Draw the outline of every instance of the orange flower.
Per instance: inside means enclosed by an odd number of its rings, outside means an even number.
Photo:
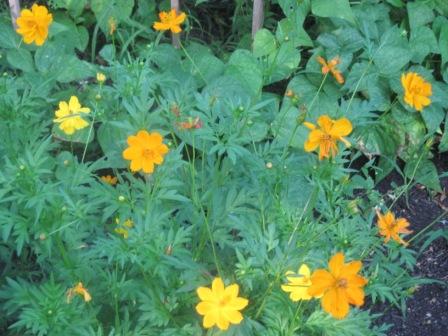
[[[165,12],[163,11],[159,13],[160,22],[156,22],[152,25],[155,30],[162,31],[171,30],[172,33],[179,33],[183,30],[179,26],[184,22],[186,18],[186,14],[182,12],[178,15],[177,14],[175,9],[174,8],[169,12]]]
[[[327,63],[325,59],[323,57],[319,56],[318,55],[317,60],[322,66],[322,74],[326,75],[328,72],[332,72],[331,73],[339,84],[343,84],[344,82],[344,78],[340,71],[338,70],[336,66],[340,63],[340,59],[338,56],[334,58]]]
[[[317,123],[319,127],[318,129],[314,124],[307,122],[303,124],[311,130],[308,137],[304,144],[304,148],[306,152],[314,151],[319,147],[319,158],[320,160],[326,157],[335,157],[338,152],[337,141],[342,141],[348,148],[351,144],[343,137],[349,135],[352,131],[352,124],[348,119],[344,118],[336,120],[331,119],[328,115],[323,115],[318,118]]]
[[[425,106],[431,105],[431,99],[429,98],[432,94],[432,85],[428,82],[423,79],[418,73],[410,72],[406,74],[402,74],[401,78],[401,82],[404,89],[404,100],[409,106],[414,107],[417,111],[421,112]]]
[[[83,296],[85,302],[88,302],[92,300],[91,296],[87,290],[88,289],[84,288],[82,282],[79,282],[75,287],[71,288],[67,291],[67,303],[70,303],[73,297],[77,294],[81,296]]]
[[[337,253],[329,260],[329,272],[325,269],[319,269],[314,272],[311,277],[311,285],[308,290],[308,294],[314,297],[322,295],[321,301],[321,305],[323,309],[337,319],[342,319],[346,317],[349,311],[349,304],[360,306],[364,304],[364,293],[363,288],[367,283],[367,279],[357,274],[361,270],[362,266],[361,261],[353,261],[348,263],[344,263],[344,253]]]
[[[238,297],[239,288],[238,284],[233,284],[225,287],[221,278],[215,278],[212,283],[212,288],[200,287],[196,290],[201,302],[196,306],[196,310],[199,314],[204,316],[203,323],[204,328],[211,328],[216,324],[220,330],[227,330],[230,324],[238,324],[243,320],[243,316],[239,311],[246,307],[248,304],[248,300],[244,298]]]
[[[129,147],[123,151],[123,158],[131,161],[130,168],[133,172],[141,170],[145,173],[152,173],[154,170],[154,165],[159,165],[163,163],[164,156],[169,150],[167,146],[162,142],[163,140],[162,136],[157,132],[149,133],[145,130],[141,130],[134,136],[129,136],[127,140]]]
[[[110,17],[108,21],[109,31],[109,35],[113,35],[115,32],[117,28],[117,23],[114,17]]]
[[[22,35],[23,40],[26,44],[30,44],[34,42],[39,46],[43,45],[48,35],[48,29],[53,20],[52,15],[45,6],[41,6],[34,4],[31,9],[23,9],[20,14],[16,21],[18,28],[16,30],[18,34]]]
[[[118,180],[117,181],[117,177],[114,177],[110,175],[104,175],[106,176],[101,176],[101,180],[106,183],[112,185],[116,185]]]
[[[394,214],[390,211],[383,215],[377,210],[378,219],[377,223],[379,230],[380,235],[385,236],[385,243],[387,243],[391,238],[397,242],[406,246],[409,245],[399,236],[399,232],[400,233],[408,234],[413,232],[406,228],[411,224],[404,218],[395,218]]]

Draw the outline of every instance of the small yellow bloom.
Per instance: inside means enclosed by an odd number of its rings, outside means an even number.
[[[123,224],[124,226],[128,228],[132,228],[134,225],[133,221],[131,219],[127,219]]]
[[[169,12],[165,12],[163,11],[159,13],[160,22],[156,22],[152,25],[155,30],[162,31],[171,30],[172,33],[179,33],[183,30],[179,26],[184,22],[186,18],[186,14],[182,12],[178,15],[177,14],[175,9],[174,8]]]
[[[406,246],[409,245],[398,235],[401,233],[407,234],[413,232],[407,229],[411,224],[404,218],[395,218],[394,214],[390,211],[383,215],[377,210],[378,219],[377,223],[379,230],[380,235],[385,236],[385,243],[387,243],[391,238],[397,242]]]
[[[306,264],[302,264],[299,269],[297,274],[291,271],[287,271],[286,273],[288,284],[281,286],[282,290],[290,293],[290,297],[292,301],[309,300],[313,297],[308,294],[308,288],[311,284],[310,275],[311,275],[310,270]]]
[[[305,141],[304,148],[306,152],[314,151],[319,148],[319,158],[320,160],[324,158],[335,157],[338,152],[337,141],[342,141],[348,148],[351,144],[343,137],[349,135],[352,131],[352,124],[348,119],[344,118],[336,120],[331,119],[328,115],[323,115],[318,118],[317,123],[319,125],[319,129],[313,124],[308,122],[304,122],[304,125],[311,130],[308,137],[308,140]]]
[[[116,185],[118,180],[117,177],[114,177],[110,175],[104,175],[106,176],[101,176],[101,180],[106,183],[112,185]]]
[[[246,307],[249,301],[244,298],[238,297],[239,288],[238,284],[233,284],[225,287],[221,278],[214,278],[211,289],[206,287],[200,287],[196,290],[201,302],[196,306],[196,310],[199,314],[204,316],[203,323],[203,328],[212,328],[215,324],[221,330],[227,330],[230,324],[238,324],[243,320],[243,316],[239,311]]]
[[[115,218],[115,221],[118,226],[118,227],[114,229],[114,232],[118,234],[123,236],[124,239],[128,239],[129,235],[129,229],[133,228],[134,226],[134,224],[132,220],[130,219],[125,220],[122,225],[120,222],[120,220],[117,216],[117,218]]]
[[[426,81],[419,74],[412,72],[401,75],[401,82],[404,89],[404,101],[410,106],[415,108],[417,111],[421,112],[425,106],[431,105],[431,99],[429,98],[432,94],[432,84]]]
[[[55,115],[57,118],[53,120],[56,123],[60,123],[59,127],[62,131],[68,135],[73,134],[77,130],[83,129],[90,124],[81,117],[81,112],[86,114],[90,113],[90,109],[86,107],[81,107],[78,98],[72,95],[68,103],[64,101],[59,102],[59,109],[55,111]]]
[[[344,82],[344,78],[342,74],[337,68],[336,66],[340,63],[340,61],[339,57],[336,57],[331,60],[327,63],[325,59],[323,57],[319,56],[318,55],[317,60],[322,66],[322,74],[326,75],[329,71],[331,73],[339,84],[343,84]]]
[[[364,304],[364,294],[363,287],[369,282],[365,278],[357,274],[362,268],[362,261],[354,261],[347,263],[344,262],[344,253],[336,253],[330,260],[328,264],[330,270],[323,269],[319,269],[313,272],[311,276],[311,285],[308,289],[308,294],[314,297],[322,296],[321,301],[321,305],[323,309],[337,319],[343,319],[349,314],[349,304],[360,306]]]
[[[67,291],[67,303],[70,303],[73,297],[77,294],[83,297],[85,302],[89,302],[92,299],[90,294],[89,293],[85,287],[84,289],[82,282],[79,282],[77,285]]]
[[[48,29],[53,20],[51,12],[50,14],[46,7],[34,4],[31,9],[23,9],[20,14],[16,21],[18,27],[16,31],[23,37],[23,41],[27,44],[34,43],[39,46],[43,45],[48,35]]]
[[[97,81],[101,84],[105,82],[106,81],[106,77],[103,73],[99,72],[96,75],[96,77]]]
[[[132,172],[141,170],[145,173],[153,173],[155,165],[161,165],[163,162],[165,154],[169,151],[168,147],[163,142],[163,137],[157,132],[149,133],[145,130],[141,130],[136,135],[128,137],[127,142],[129,147],[123,151],[123,158],[131,161],[130,168]]]

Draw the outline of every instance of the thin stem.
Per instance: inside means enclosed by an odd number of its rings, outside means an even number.
[[[187,50],[186,50],[181,42],[179,42],[180,47],[183,51],[184,52],[186,57],[187,57],[194,67],[206,85],[208,84],[207,81],[198,67],[194,61],[189,54]]]

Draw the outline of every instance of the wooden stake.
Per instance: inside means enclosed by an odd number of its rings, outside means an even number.
[[[9,0],[10,14],[11,14],[12,24],[14,28],[14,30],[17,29],[16,19],[20,16],[20,0]]]
[[[253,7],[252,31],[252,37],[254,38],[257,31],[262,28],[263,24],[264,17],[264,13],[263,0],[254,0]]]
[[[173,46],[177,49],[180,48],[180,34],[176,33],[172,33],[172,42]],[[176,10],[176,13],[179,14],[180,12],[180,7],[179,0],[171,0],[171,8]]]

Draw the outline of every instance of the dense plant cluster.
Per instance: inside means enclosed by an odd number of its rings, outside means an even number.
[[[51,0],[25,3],[14,27],[6,7],[0,15],[0,122],[2,168],[0,172],[0,310],[0,334],[13,335],[385,335],[388,326],[373,323],[379,315],[369,311],[372,304],[385,301],[402,308],[416,286],[430,280],[411,276],[418,252],[411,247],[418,241],[429,241],[424,231],[409,238],[413,223],[393,213],[393,204],[418,182],[433,193],[441,191],[438,173],[431,159],[434,152],[448,151],[448,131],[445,127],[448,105],[448,7],[445,1],[364,0],[351,3],[347,0],[279,0],[265,1],[265,26],[251,36],[252,1],[185,1],[180,10],[171,9],[169,1],[119,0]],[[395,169],[406,181],[386,197],[374,186]]]

